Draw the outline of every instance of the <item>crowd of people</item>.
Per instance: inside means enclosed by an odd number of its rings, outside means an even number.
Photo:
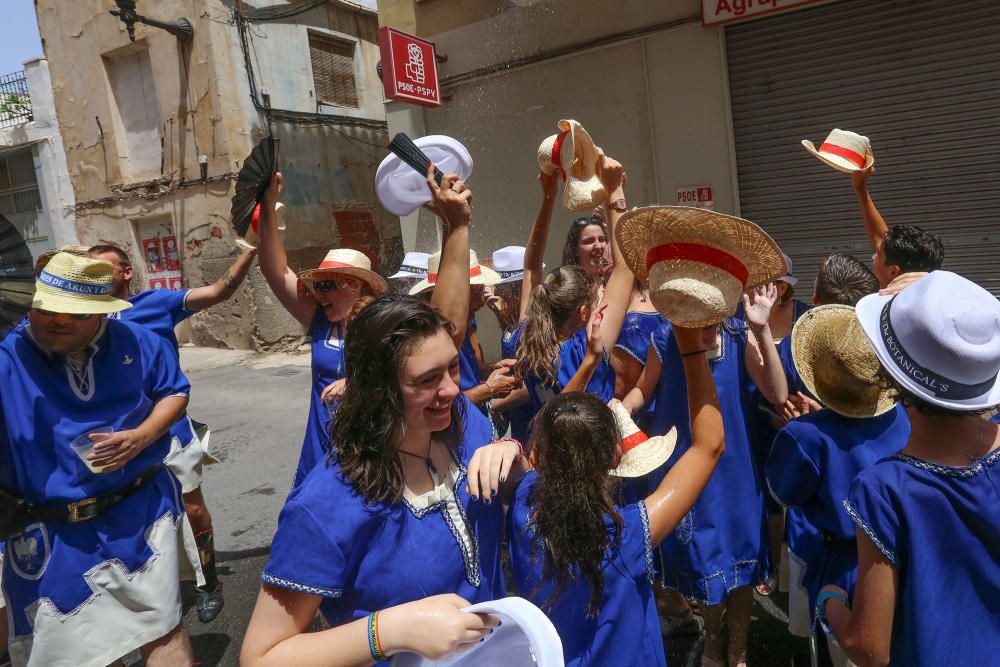
[[[222,588],[215,570],[211,518],[200,490],[209,431],[186,415],[190,385],[180,370],[174,324],[233,295],[256,258],[272,293],[312,339],[310,408],[291,492],[282,509],[241,653],[242,665],[372,665],[406,651],[435,659],[466,651],[494,633],[498,617],[461,611],[471,604],[517,595],[537,604],[558,631],[567,666],[665,665],[664,638],[704,631],[703,666],[745,665],[754,592],[770,595],[787,560],[790,633],[815,636],[834,665],[982,665],[1000,651],[1000,441],[995,415],[1000,399],[1000,302],[981,287],[944,269],[942,241],[912,225],[887,226],[866,190],[873,167],[862,160],[851,177],[873,253],[870,265],[843,253],[822,260],[810,297],[793,274],[792,261],[754,224],[708,210],[663,206],[628,209],[624,166],[597,150],[592,168],[604,196],[593,213],[572,222],[559,266],[547,272],[543,262],[564,169],[540,171],[540,207],[524,246],[501,247],[485,262],[470,248],[473,191],[455,175],[427,176],[431,211],[440,219],[442,248],[432,256],[411,253],[387,280],[358,249],[333,248],[317,267],[297,273],[289,267],[275,213],[284,178],[276,173],[259,210],[259,238],[214,285],[182,291],[153,290],[132,294],[130,256],[115,245],[65,249],[39,259],[35,297],[27,320],[0,343],[0,533],[6,542],[2,577],[13,665],[110,665],[138,649],[148,667],[193,664],[191,645],[181,624],[180,579],[187,571],[198,583],[198,618],[209,623],[223,607]],[[496,321],[502,358],[485,359],[477,332]]]

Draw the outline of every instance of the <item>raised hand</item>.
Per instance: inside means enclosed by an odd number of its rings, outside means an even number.
[[[542,189],[543,195],[546,199],[554,199],[558,192],[559,181],[561,180],[561,172],[555,169],[552,173],[547,173],[543,171],[539,171],[538,178]]]
[[[768,324],[772,308],[776,304],[778,296],[777,288],[774,282],[758,287],[743,295],[743,300],[747,321],[750,326],[756,329],[762,328]]]
[[[587,325],[587,354],[592,356],[599,357],[603,355],[604,351],[604,345],[601,336],[601,323],[603,319],[604,312],[608,306],[607,302],[603,302],[597,308],[593,309]]]
[[[624,185],[625,175],[624,167],[616,160],[606,155],[601,151],[597,163],[597,174],[599,179],[606,190],[609,196]]]
[[[856,189],[865,189],[867,181],[875,172],[875,166],[873,163],[872,165],[864,169],[859,170],[852,173],[852,186]],[[867,158],[872,155],[872,151],[870,147],[868,147],[865,158],[867,163]]]
[[[433,207],[429,207],[439,215],[452,227],[467,226],[471,221],[471,207],[472,193],[457,174],[449,174],[445,175],[440,186],[437,183],[435,178],[434,163],[429,163],[427,177],[427,184],[433,196]]]

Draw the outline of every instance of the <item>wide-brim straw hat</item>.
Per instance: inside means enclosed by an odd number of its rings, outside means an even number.
[[[353,249],[335,249],[329,251],[318,267],[300,272],[298,276],[307,286],[311,287],[311,283],[331,278],[340,275],[346,275],[354,277],[368,284],[373,291],[379,294],[383,293],[389,288],[385,279],[371,269],[371,262],[365,254]]]
[[[376,171],[375,186],[378,199],[387,210],[394,215],[401,216],[409,215],[416,211],[424,204],[431,201],[433,195],[428,187],[425,174],[416,171],[405,163],[398,155],[390,152],[382,161]],[[474,165],[472,157],[466,147],[456,139],[445,135],[428,135],[412,141],[443,174],[456,173],[462,181],[467,181],[471,175]]]
[[[883,368],[908,392],[933,405],[957,411],[987,410],[1000,404],[1000,302],[982,287],[952,272],[936,270],[894,295],[871,294],[861,299],[856,306],[858,320]]]
[[[874,417],[890,411],[898,403],[892,392],[881,386],[879,378],[880,363],[859,322],[854,308],[846,305],[834,304],[819,306],[809,310],[796,321],[792,334],[792,354],[795,365],[806,387],[822,404],[843,416],[854,418]]]
[[[612,408],[622,439],[622,457],[617,467],[610,471],[611,475],[623,478],[641,477],[657,469],[669,459],[675,449],[677,436],[676,429],[672,428],[666,435],[650,437],[637,427],[625,407],[619,402],[615,402]]]
[[[37,309],[66,314],[106,314],[121,311],[132,307],[132,303],[112,297],[114,266],[109,262],[80,257],[66,252],[57,252],[37,277],[35,292],[31,306]]]
[[[398,271],[388,278],[393,279],[414,278],[421,279],[426,278],[428,271],[428,264],[429,254],[421,252],[407,252],[404,257]]]
[[[597,162],[600,151],[589,134],[578,121],[571,119],[562,119],[558,124],[560,132],[543,140],[538,149],[537,158],[540,169],[545,173],[550,174],[558,170],[565,182],[562,200],[562,207],[569,212],[589,212],[606,200],[608,194],[597,175]]]
[[[496,271],[480,263],[478,257],[474,251],[470,249],[469,256],[469,277],[470,285],[495,285],[501,283],[501,277]],[[414,285],[409,291],[409,295],[415,295],[436,285],[441,257],[440,252],[432,255],[428,258],[428,276]]]
[[[869,168],[875,163],[870,148],[869,138],[853,132],[834,128],[817,150],[811,140],[801,140],[803,147],[816,157],[829,166],[843,173],[852,173]]]
[[[626,263],[640,283],[648,285],[651,301],[658,311],[674,324],[683,327],[701,327],[713,325],[734,314],[744,292],[775,281],[787,272],[787,265],[779,248],[767,233],[750,221],[704,209],[678,206],[652,206],[626,211],[616,226],[616,237]]]

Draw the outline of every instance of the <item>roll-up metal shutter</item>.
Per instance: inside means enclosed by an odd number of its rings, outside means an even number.
[[[912,224],[943,237],[946,269],[956,271],[1000,295],[1000,41],[997,37],[1000,8],[993,0],[934,1],[842,0],[831,4],[727,27],[726,36],[741,214],[764,227],[795,261],[796,272],[810,287],[819,261],[831,252],[849,252],[868,263],[871,253],[849,177],[829,169],[799,146],[802,138],[819,144],[834,127],[858,132],[872,139],[877,172],[868,182],[872,196],[887,224]]]

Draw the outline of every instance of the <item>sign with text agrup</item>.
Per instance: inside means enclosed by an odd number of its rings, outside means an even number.
[[[384,94],[387,99],[403,101],[425,106],[437,107],[441,104],[440,89],[434,43],[389,27],[383,27],[378,30],[382,66]]]
[[[725,24],[753,18],[766,14],[774,13],[823,1],[824,0],[702,0],[702,21],[704,26]]]

